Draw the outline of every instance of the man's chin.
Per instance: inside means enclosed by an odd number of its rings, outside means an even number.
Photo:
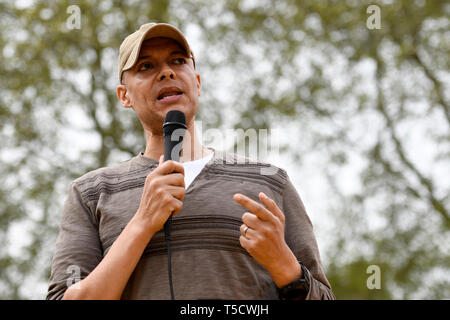
[[[185,106],[176,105],[172,106],[169,106],[166,108],[158,110],[158,112],[154,114],[150,122],[146,122],[146,127],[149,128],[153,135],[157,135],[159,136],[163,135],[162,127],[164,123],[165,117],[168,112],[172,110],[176,110],[180,111],[184,113],[186,118],[186,123],[189,127],[189,125],[195,118],[195,114],[192,113],[192,109],[186,108]]]
[[[165,117],[168,112],[173,110],[177,110],[182,112],[185,114],[186,118],[186,122],[188,123],[195,117],[195,113],[192,107],[188,107],[184,105],[176,104],[172,105],[169,105],[161,110],[160,117],[161,117],[161,121],[164,122]]]

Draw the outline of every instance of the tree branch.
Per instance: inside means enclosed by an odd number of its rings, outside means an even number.
[[[377,68],[376,77],[378,96],[378,103],[377,107],[385,119],[391,138],[394,143],[396,153],[403,164],[413,173],[428,192],[427,198],[434,210],[441,215],[446,227],[450,227],[450,218],[448,210],[445,208],[444,201],[437,199],[432,181],[421,173],[417,167],[409,160],[404,151],[401,142],[396,133],[395,128],[395,124],[387,112],[384,103],[384,97],[381,86],[381,83],[384,71],[384,65],[380,58],[376,55],[376,64]],[[421,199],[420,192],[416,191],[411,192],[414,189],[408,185],[408,190],[419,199]]]
[[[450,126],[450,106],[445,102],[444,98],[444,94],[441,83],[439,81],[435,76],[432,71],[428,68],[424,62],[419,56],[416,51],[412,55],[413,60],[423,69],[425,74],[432,82],[437,95],[439,104],[442,106],[443,111],[448,123],[449,123]]]

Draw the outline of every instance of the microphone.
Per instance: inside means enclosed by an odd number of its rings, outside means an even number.
[[[179,161],[183,138],[186,130],[187,129],[185,116],[183,112],[176,110],[171,110],[166,114],[163,126],[164,144],[164,161],[170,160]]]
[[[171,110],[166,114],[163,126],[164,144],[164,161],[170,160],[179,161],[182,147],[183,138],[187,128],[185,115],[183,112],[176,110]],[[171,297],[173,301],[174,299],[171,265],[170,237],[172,218],[172,214],[166,222],[164,226],[165,237],[168,251],[168,272],[170,288]]]

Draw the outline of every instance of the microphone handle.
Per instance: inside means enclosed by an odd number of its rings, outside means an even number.
[[[172,213],[165,223],[164,226],[165,239],[167,244],[168,256],[168,272],[171,300],[174,300],[174,294],[171,265],[171,237],[170,239],[172,220]],[[172,141],[171,135],[164,135],[164,161],[173,160],[179,162],[179,154],[175,154],[173,159],[172,154],[173,149],[180,141]]]
[[[174,147],[179,142],[177,141],[172,141],[171,138],[171,134],[167,135],[164,135],[164,162],[170,160],[179,161],[179,155],[174,155],[174,158],[178,158],[176,159],[172,159],[172,151]],[[170,239],[170,230],[172,219],[172,215],[171,215],[166,222],[164,226],[164,227],[166,238]]]
[[[173,150],[183,139],[183,137],[178,141],[172,141],[171,136],[172,135],[165,135],[164,138],[164,161],[172,160],[175,161],[179,162],[180,160],[180,155],[177,153],[173,155],[172,156]]]
[[[168,135],[164,135],[164,162],[169,160],[173,160],[179,162],[180,158],[179,154],[174,154],[172,159],[172,152],[175,146],[180,142],[175,140],[174,142],[171,138],[172,136],[173,135],[169,134]],[[171,215],[166,222],[164,226],[166,237],[170,237],[170,228],[172,220],[172,215]],[[182,137],[181,140],[182,142]]]
[[[173,149],[183,140],[183,136],[180,137],[179,141],[173,140],[172,139],[172,134],[165,134],[164,137],[164,162],[170,160],[171,160],[179,162],[180,161],[180,157],[179,153],[172,154]],[[172,215],[171,215],[166,222],[164,226],[166,237],[170,239],[170,230],[172,219]]]

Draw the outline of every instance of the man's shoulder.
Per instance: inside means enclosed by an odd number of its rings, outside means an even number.
[[[147,166],[142,164],[139,160],[137,156],[121,162],[89,171],[73,181],[74,185],[83,190],[91,188],[110,187],[116,185],[138,180],[138,178],[146,176],[152,167],[151,163]]]

